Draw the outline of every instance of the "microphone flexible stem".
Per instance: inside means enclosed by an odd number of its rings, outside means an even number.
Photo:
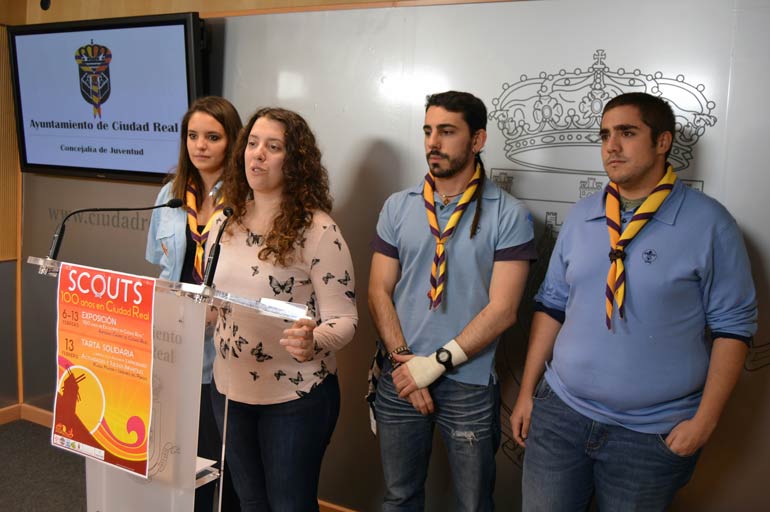
[[[90,212],[111,212],[134,211],[141,211],[150,210],[167,207],[172,208],[176,208],[183,205],[183,201],[175,198],[163,204],[146,207],[132,208],[127,207],[111,208],[84,208],[75,210],[67,214],[60,223],[53,237],[51,246],[49,252],[48,258],[54,260],[57,258],[65,230],[65,224],[67,220],[76,214]]]
[[[233,212],[232,207],[225,207],[222,213],[224,214],[225,218],[217,234],[214,244],[211,248],[206,264],[204,277],[203,281],[203,285],[208,287],[212,286],[220,251],[220,241],[229,219]]]

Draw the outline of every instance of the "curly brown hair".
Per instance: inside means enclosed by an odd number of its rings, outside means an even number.
[[[176,173],[168,177],[173,181],[173,197],[184,201],[186,197],[187,184],[189,180],[193,181],[198,192],[197,205],[202,204],[203,184],[199,173],[190,159],[187,147],[188,128],[191,117],[197,112],[208,114],[221,124],[224,130],[228,145],[226,150],[224,176],[228,171],[226,163],[232,158],[234,145],[242,126],[241,118],[234,106],[226,99],[216,96],[207,96],[196,99],[183,117],[181,124],[181,138],[178,163]]]
[[[279,122],[285,127],[284,139],[285,151],[281,207],[258,255],[260,260],[273,259],[276,264],[284,266],[291,262],[297,245],[302,243],[304,230],[309,227],[315,210],[331,212],[332,200],[329,190],[328,172],[321,162],[321,154],[312,131],[304,118],[295,112],[279,108],[269,107],[258,110],[250,119],[241,131],[234,148],[232,158],[227,165],[232,169],[226,175],[223,187],[225,196],[233,211],[231,226],[242,223],[248,201],[253,197],[245,173],[245,151],[249,135],[256,121],[262,117]]]

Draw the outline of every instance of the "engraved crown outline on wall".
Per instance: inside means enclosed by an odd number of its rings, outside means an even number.
[[[645,73],[638,69],[629,72],[622,67],[612,71],[605,63],[606,51],[598,48],[593,55],[594,62],[587,70],[576,68],[572,73],[562,69],[555,73],[541,72],[534,79],[522,74],[518,82],[503,84],[500,96],[492,100],[493,109],[488,116],[490,120],[494,120],[506,139],[504,149],[507,160],[528,168],[553,170],[553,167],[533,161],[533,152],[553,148],[594,147],[600,145],[599,133],[602,111],[607,101],[620,94],[628,92],[644,92],[667,99],[675,114],[676,132],[669,160],[677,172],[688,168],[693,157],[693,147],[708,127],[714,126],[718,119],[712,113],[716,104],[705,97],[703,84],[691,85],[681,73],[674,78],[664,77],[661,72]]]

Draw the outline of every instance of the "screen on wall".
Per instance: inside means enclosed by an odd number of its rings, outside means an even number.
[[[20,155],[22,171],[142,180],[158,180],[175,168],[178,156],[181,120],[191,101],[201,93],[201,23],[196,13],[8,27],[9,32]]]

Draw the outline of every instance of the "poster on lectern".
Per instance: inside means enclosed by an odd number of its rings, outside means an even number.
[[[111,465],[146,478],[148,473],[148,454],[152,399],[153,309],[155,280],[148,278],[66,263],[61,263],[58,281],[57,340],[57,390],[55,397],[52,441],[53,445]]]

